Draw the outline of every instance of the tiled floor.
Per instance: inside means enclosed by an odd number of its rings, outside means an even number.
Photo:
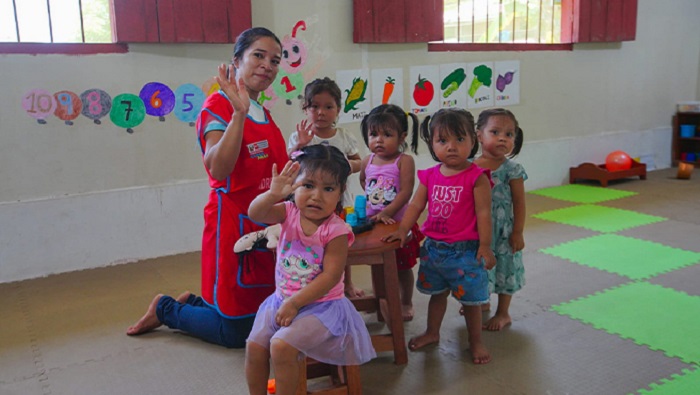
[[[512,308],[513,325],[498,333],[485,333],[485,342],[492,352],[493,362],[484,366],[472,365],[467,350],[467,333],[456,302],[451,301],[442,329],[440,345],[409,353],[409,364],[395,367],[391,354],[385,353],[361,368],[364,394],[393,394],[629,394],[663,380],[679,386],[670,393],[699,393],[686,388],[699,388],[698,373],[700,346],[700,321],[684,317],[698,316],[698,311],[682,311],[668,319],[669,333],[683,333],[683,357],[668,356],[669,351],[655,345],[645,346],[639,337],[615,335],[559,313],[552,308],[574,300],[592,301],[596,294],[640,283],[658,285],[682,292],[692,307],[700,303],[700,260],[680,269],[639,280],[577,264],[541,251],[568,241],[599,235],[596,231],[528,217],[526,228],[526,287],[514,297]],[[16,283],[0,284],[0,394],[246,394],[243,370],[244,351],[224,349],[164,328],[136,338],[125,336],[124,329],[140,316],[155,293],[177,294],[185,289],[198,290],[198,253],[193,253],[106,268],[65,274]],[[693,180],[674,180],[675,168],[650,173],[647,181],[631,180],[614,183],[608,188],[637,192],[634,196],[595,204],[667,218],[663,221],[619,231],[614,234],[658,243],[700,254],[700,173]],[[528,215],[577,205],[528,193]],[[424,330],[428,297],[415,294],[417,318],[406,325],[407,338]],[[369,287],[368,273],[359,266],[353,276],[363,287]],[[367,314],[366,319],[371,331],[384,329]],[[651,306],[638,312],[657,311],[660,306]],[[679,306],[665,306],[671,314]]]

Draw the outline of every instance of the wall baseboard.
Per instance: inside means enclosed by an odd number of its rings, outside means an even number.
[[[152,187],[133,188],[22,202],[0,203],[0,222],[2,226],[0,233],[0,283],[16,281],[70,271],[87,269],[200,250],[203,225],[202,211],[208,195],[209,188],[206,179]]]
[[[87,269],[201,250],[202,210],[210,190],[205,179],[168,185],[125,189],[30,201],[0,203],[0,283],[16,281],[59,273]],[[652,159],[657,169],[670,168],[671,127],[637,132],[624,132],[608,133],[590,137],[527,142],[516,160],[523,164],[529,177],[525,185],[527,190],[567,184],[569,168],[584,162],[603,163],[608,152],[620,149],[635,157]],[[421,169],[436,165],[426,150],[422,150],[422,155],[416,158],[416,168]],[[353,193],[363,193],[358,186],[352,186]]]

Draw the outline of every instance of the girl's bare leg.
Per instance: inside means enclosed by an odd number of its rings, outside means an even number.
[[[481,306],[464,306],[464,314],[469,336],[469,345],[473,360],[473,363],[478,364],[485,364],[491,361],[490,353],[483,343],[481,338],[482,326],[481,328],[482,316]]]
[[[270,350],[272,362],[274,368],[276,384],[276,393],[280,395],[295,395],[299,383],[300,363],[305,363],[304,359],[300,359],[300,351],[282,340],[276,339],[272,341]]]
[[[449,291],[447,291],[441,294],[432,295],[429,302],[428,310],[427,327],[426,331],[422,334],[409,340],[409,349],[414,351],[430,344],[437,343],[440,338],[440,328],[446,310]]]
[[[356,287],[352,281],[351,266],[347,265],[345,268],[344,283],[344,290],[345,294],[348,298],[361,297],[365,297],[365,291],[360,288]]]
[[[270,351],[258,344],[253,342],[248,342],[246,347],[245,370],[246,379],[248,384],[249,392],[252,395],[267,395],[267,384],[270,372]]]
[[[484,329],[491,331],[499,331],[506,326],[511,324],[512,320],[509,314],[509,307],[512,299],[512,295],[506,294],[498,294],[498,305],[497,310],[494,316],[489,319],[483,326],[483,330]]]
[[[413,271],[409,269],[410,270],[400,270],[398,273],[400,288],[402,315],[403,321],[411,321],[414,317],[414,311],[412,301],[413,292],[415,285],[415,280]]]

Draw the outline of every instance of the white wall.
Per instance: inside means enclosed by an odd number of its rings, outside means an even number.
[[[230,58],[231,45],[129,45],[129,53],[76,56],[54,55],[0,55],[0,83],[4,90],[0,100],[0,283],[50,274],[197,250],[202,227],[201,210],[208,194],[193,128],[169,116],[164,123],[150,117],[130,135],[107,120],[98,126],[81,116],[71,127],[52,117],[45,126],[28,117],[21,106],[21,97],[31,88],[80,92],[90,88],[100,88],[114,96],[120,93],[137,93],[146,82],[159,81],[174,87],[187,82],[200,85],[215,72],[216,65]],[[652,158],[657,168],[670,167],[670,122],[678,100],[698,100],[700,90],[700,26],[700,3],[695,0],[640,0],[637,39],[629,43],[576,45],[573,51],[428,53],[425,44],[352,44],[352,0],[254,0],[253,23],[271,28],[281,37],[289,33],[297,20],[306,20],[308,30],[298,33],[309,49],[306,77],[334,76],[337,69],[403,67],[407,80],[409,66],[474,61],[521,60],[521,104],[512,107],[526,133],[526,144],[519,158],[529,172],[528,190],[567,183],[568,167],[587,161],[601,163],[608,152],[620,148],[635,156]],[[297,105],[278,104],[272,112],[286,135],[303,116]],[[433,164],[426,148],[421,147],[418,168]],[[350,127],[360,140],[358,123]]]

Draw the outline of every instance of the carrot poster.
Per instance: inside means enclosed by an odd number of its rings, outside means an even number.
[[[415,66],[410,68],[410,75],[408,87],[410,91],[411,101],[411,111],[415,114],[431,114],[437,110],[439,106],[438,92],[436,90],[440,85],[440,73],[438,68],[434,66]]]
[[[400,68],[394,68],[390,69],[376,69],[371,71],[372,102],[377,106],[381,104],[394,104],[404,108],[403,70]]]
[[[341,91],[341,108],[338,123],[360,122],[364,116],[371,110],[370,92],[368,89],[369,79],[367,70],[342,70],[336,72],[336,81]]]
[[[493,62],[482,62],[478,63],[471,63],[467,64],[467,76],[466,83],[468,84],[467,93],[468,97],[467,108],[472,109],[490,107],[494,106],[494,67]]]
[[[498,106],[514,105],[519,104],[520,84],[520,62],[516,60],[517,61],[505,61],[495,62],[494,72],[495,80],[495,104]]]
[[[466,73],[467,67],[466,63],[457,63],[453,64],[446,64],[440,65],[440,108],[452,108],[454,107],[463,109],[467,107],[467,85],[466,81],[467,75]]]

